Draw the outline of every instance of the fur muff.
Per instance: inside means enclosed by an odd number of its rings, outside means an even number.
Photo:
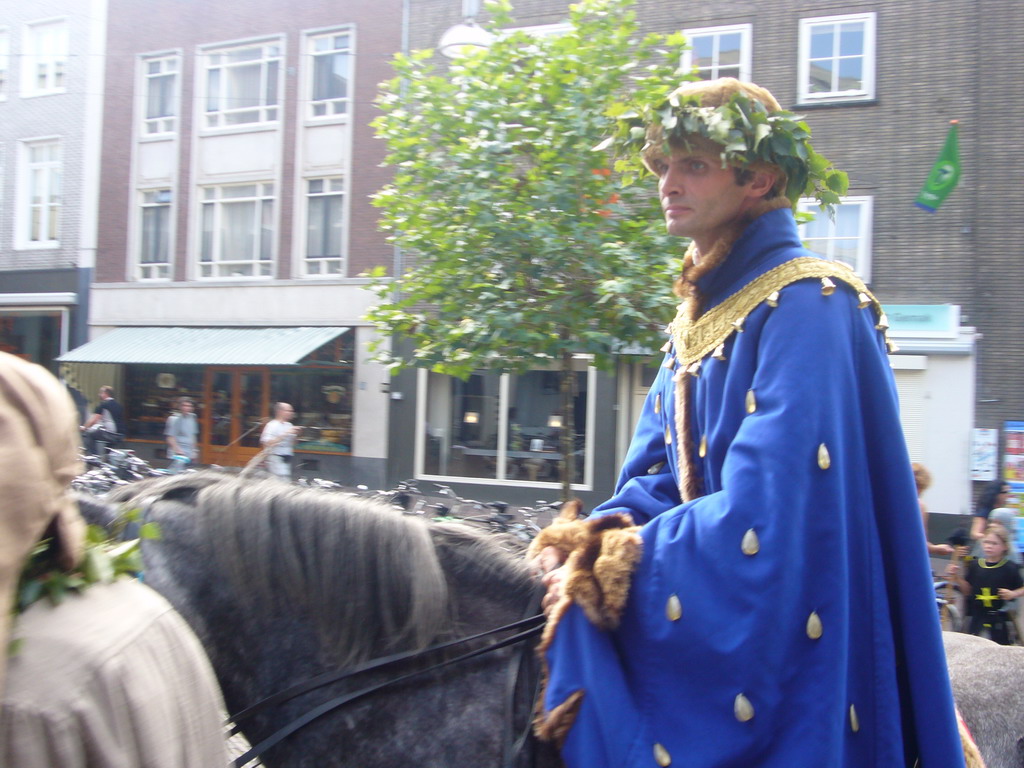
[[[567,598],[581,607],[591,622],[602,629],[614,629],[618,624],[627,600],[632,572],[640,560],[643,551],[638,528],[628,514],[614,514],[586,520],[577,519],[581,504],[574,500],[564,506],[558,519],[540,533],[531,545],[530,554],[536,557],[545,547],[552,546],[564,555],[568,576],[565,581],[563,600]]]

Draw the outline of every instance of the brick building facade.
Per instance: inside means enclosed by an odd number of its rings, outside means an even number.
[[[59,0],[44,6],[5,0],[0,3],[0,348],[56,370],[55,357],[86,340],[88,288],[94,260],[96,232],[96,181],[98,173],[102,89],[105,0]]]
[[[261,0],[238,6],[189,0],[168,4],[145,0],[110,0],[98,252],[90,318],[92,342],[66,358],[69,379],[87,393],[101,380],[124,390],[130,439],[142,450],[162,446],[162,424],[178,395],[191,395],[200,403],[201,458],[204,463],[242,464],[257,452],[260,429],[276,400],[292,401],[305,430],[299,465],[318,475],[382,483],[387,399],[383,369],[366,361],[365,347],[373,333],[360,318],[372,298],[359,274],[376,264],[393,265],[394,254],[378,230],[369,196],[383,184],[382,149],[369,128],[378,83],[390,74],[389,58],[401,47],[402,12],[400,0],[285,3]],[[160,351],[143,339],[160,337]]]

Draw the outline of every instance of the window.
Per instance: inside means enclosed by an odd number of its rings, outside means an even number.
[[[177,56],[156,58],[143,59],[143,89],[144,105],[142,135],[147,136],[174,132],[176,128],[177,104],[177,80],[179,68],[179,60]]]
[[[201,238],[199,276],[205,278],[271,276],[273,252],[274,226],[274,185],[269,183],[254,183],[203,188],[202,192],[201,213]]]
[[[521,485],[535,483],[540,487],[551,487],[560,483],[561,459],[560,428],[564,422],[558,370],[534,370],[520,375],[504,375],[486,371],[475,372],[465,381],[425,371],[420,372],[418,435],[416,468],[417,476],[498,484],[504,483]],[[573,409],[575,469],[573,483],[591,485],[592,436],[594,371],[584,359],[577,359],[575,363],[577,393]]]
[[[170,189],[142,191],[138,277],[143,280],[152,279],[166,279],[170,277],[170,258],[171,204],[172,194]]]
[[[801,200],[799,209],[814,214],[816,218],[811,222],[800,226],[801,236],[807,248],[828,258],[848,264],[866,283],[871,281],[871,241],[873,197],[845,197],[835,209],[835,221],[819,210],[816,202],[809,199]]]
[[[36,96],[63,92],[65,87],[64,80],[68,46],[66,24],[63,20],[31,23],[26,27],[25,48],[22,66],[22,91],[24,96]]]
[[[272,122],[278,120],[279,88],[279,74],[281,62],[281,47],[275,43],[265,43],[207,52],[205,56],[206,86],[205,115],[207,127],[222,127]]]
[[[801,19],[800,24],[799,96],[801,101],[848,101],[873,99],[875,95],[874,81],[875,13]]]
[[[53,247],[59,245],[59,230],[61,206],[62,154],[61,142],[58,138],[23,143],[21,157],[22,164],[19,185],[19,221],[18,242],[20,248]]]
[[[307,179],[307,212],[306,275],[341,275],[343,268],[344,232],[343,228],[344,204],[344,179],[336,178]]]
[[[350,34],[347,30],[309,37],[308,42],[308,50],[312,60],[309,105],[309,116],[315,118],[348,114],[351,94],[351,73],[352,63]]]
[[[727,76],[747,81],[751,80],[751,24],[688,29],[682,30],[692,48],[684,52],[682,64],[685,71],[695,70],[701,79],[709,80]]]
[[[9,77],[10,47],[10,38],[8,30],[4,28],[0,28],[0,101],[6,100],[7,96]]]

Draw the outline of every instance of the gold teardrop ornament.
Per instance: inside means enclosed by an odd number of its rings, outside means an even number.
[[[748,556],[752,556],[758,553],[760,548],[759,538],[753,528],[751,528],[745,533],[741,542],[741,549],[744,554]]]
[[[702,362],[698,360],[691,364],[686,370],[687,374],[696,378],[700,376],[701,363]]]
[[[655,415],[660,414],[661,408],[661,394],[657,392],[654,405],[654,411]]]
[[[813,640],[820,639],[823,633],[823,626],[820,617],[816,612],[812,612],[808,618],[806,625],[806,632],[808,637]]]
[[[767,297],[766,302],[770,307],[774,308],[778,306],[780,295],[780,291],[774,291]]]
[[[829,452],[825,444],[823,443],[818,447],[817,458],[817,462],[820,469],[825,470],[829,469],[831,465],[831,460]]]
[[[665,441],[666,445],[670,445],[672,443],[671,432],[670,426],[666,425],[665,430]]]
[[[666,342],[665,343],[660,349],[661,353],[666,353],[672,348],[672,344],[671,340]]]
[[[753,389],[749,389],[746,394],[745,401],[745,409],[748,414],[753,414],[757,409],[757,403],[755,394]]]
[[[724,351],[724,343],[718,345],[712,353],[712,357],[718,360],[723,361],[726,359]]]
[[[890,327],[888,322],[887,315],[883,313],[881,314],[875,327],[878,330],[886,331]]]
[[[858,295],[858,308],[863,309],[867,307],[871,304],[871,298],[865,292],[859,292]]]
[[[682,613],[681,601],[676,594],[671,594],[666,603],[665,611],[667,620],[674,622],[680,620]]]
[[[744,320],[746,319],[741,317],[734,321],[732,324],[734,328],[737,332],[744,332]]]
[[[836,286],[834,282],[828,277],[821,278],[822,292],[823,296],[829,296],[833,294],[835,290]]]
[[[707,453],[707,438],[706,434],[702,435],[698,450],[699,457],[704,458]]]
[[[747,722],[754,718],[754,709],[751,703],[743,693],[736,695],[734,703],[734,713],[737,720],[741,722]]]
[[[850,725],[851,729],[854,733],[859,732],[860,728],[859,719],[855,707],[852,703],[849,708],[849,715]]]
[[[657,764],[662,768],[668,768],[672,762],[670,754],[666,748],[659,743],[655,743],[653,749],[654,758]]]
[[[670,356],[666,360],[663,364],[663,367],[670,370],[674,368],[675,364],[675,358]]]

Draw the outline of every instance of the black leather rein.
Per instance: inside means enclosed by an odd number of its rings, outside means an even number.
[[[471,642],[506,632],[513,634],[423,668],[408,672],[356,691],[342,694],[319,705],[277,730],[234,761],[235,768],[239,768],[313,721],[345,705],[408,680],[481,655],[523,642],[539,635],[543,630],[545,618],[543,614],[537,614],[513,623],[474,635],[434,645],[422,650],[403,652],[379,658],[349,669],[331,671],[308,679],[263,699],[231,716],[228,720],[237,724],[268,708],[313,690],[369,671],[387,669],[405,662],[421,658]],[[506,748],[505,768],[510,768],[526,741],[527,732],[516,743],[510,754]],[[231,732],[239,730],[236,724]]]

